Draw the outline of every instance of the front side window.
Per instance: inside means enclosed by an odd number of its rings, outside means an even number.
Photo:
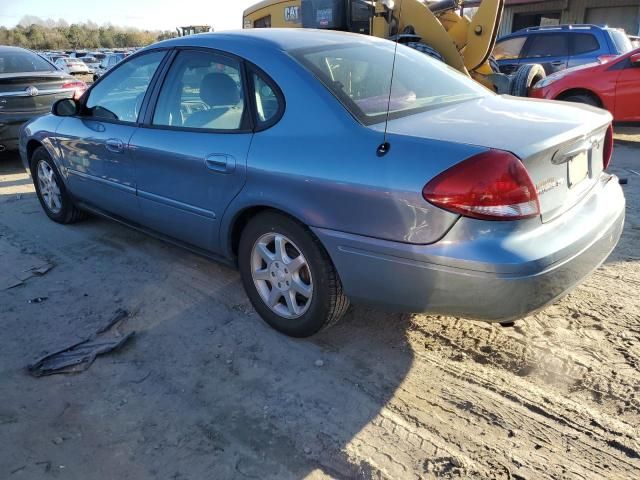
[[[560,57],[568,55],[568,39],[566,34],[538,34],[532,36],[526,54],[527,58]]]
[[[515,59],[519,58],[522,48],[526,40],[526,37],[517,37],[502,41],[496,44],[493,54],[496,60],[504,60]]]
[[[608,30],[619,54],[623,54],[629,52],[634,48],[629,38],[623,31],[615,30]]]
[[[390,96],[391,75],[395,45],[391,42],[345,44],[291,51],[292,55],[316,76],[345,106],[358,120],[367,125],[384,121],[388,106],[391,119],[435,108],[450,103],[490,95],[488,90],[445,64],[411,48],[398,44],[392,88]]]
[[[115,69],[91,90],[84,108],[84,115],[92,118],[130,122],[136,121],[146,92],[153,76],[166,52],[161,51],[142,55],[127,62]]]
[[[242,78],[240,64],[237,60],[211,52],[193,50],[180,52],[173,63],[161,88],[153,118],[153,125],[201,129],[226,130],[238,130],[242,126],[245,107]]]

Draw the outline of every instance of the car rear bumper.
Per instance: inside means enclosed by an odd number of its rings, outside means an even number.
[[[18,142],[20,129],[23,124],[32,118],[35,114],[24,114],[20,115],[0,115],[0,150],[14,150],[18,149]]]
[[[425,312],[473,318],[489,321],[507,321],[523,317],[545,306],[570,290],[605,260],[616,245],[623,229],[625,201],[616,177],[605,174],[590,196],[557,219],[542,225],[538,219],[517,222],[490,222],[461,218],[441,241],[428,245],[414,245],[391,242],[323,229],[313,229],[327,249],[340,275],[346,293],[353,302],[375,304],[398,311]],[[536,221],[540,226],[530,229],[532,221]]]

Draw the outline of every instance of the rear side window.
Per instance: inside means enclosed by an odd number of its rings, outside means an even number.
[[[186,128],[230,131],[242,129],[245,106],[242,76],[240,63],[236,60],[216,53],[195,50],[180,52],[173,63],[161,88],[153,118],[153,125]]]
[[[578,55],[583,54],[599,50],[600,46],[598,41],[594,35],[581,33],[579,34],[573,34],[571,38],[573,42],[572,55]]]
[[[496,60],[500,60],[515,59],[519,58],[522,48],[527,38],[523,36],[509,39],[502,41],[496,44],[493,54]]]
[[[623,54],[628,52],[632,50],[633,46],[628,36],[624,33],[620,31],[616,30],[608,30],[619,54]]]
[[[278,116],[283,106],[282,101],[276,92],[276,88],[266,79],[253,71],[251,75],[254,92],[257,116],[256,120],[258,127],[265,127],[270,125],[279,118]]]
[[[538,34],[530,37],[530,39],[526,54],[526,58],[560,57],[559,56],[568,56],[568,39],[566,34]]]

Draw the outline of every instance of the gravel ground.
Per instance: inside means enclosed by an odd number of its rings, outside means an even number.
[[[606,263],[566,298],[509,328],[449,317],[392,314],[353,306],[341,324],[309,340],[291,340],[266,327],[251,309],[236,272],[106,220],[95,219],[68,228],[50,222],[41,211],[29,181],[14,157],[0,161],[0,279],[23,278],[21,286],[0,290],[0,479],[80,479],[373,478],[622,479],[640,476],[640,209],[640,170],[640,148],[627,144],[617,147],[612,170],[626,178],[627,222],[619,245]],[[118,352],[98,358],[88,371],[74,376],[29,377],[24,367],[41,355],[85,338],[120,309],[131,312],[121,330],[136,332],[134,339]],[[24,269],[52,265],[50,272],[25,278]]]

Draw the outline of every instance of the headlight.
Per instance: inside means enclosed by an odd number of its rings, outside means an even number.
[[[563,73],[556,73],[546,77],[539,81],[534,85],[533,84],[533,88],[543,88],[548,86],[565,76]]]

